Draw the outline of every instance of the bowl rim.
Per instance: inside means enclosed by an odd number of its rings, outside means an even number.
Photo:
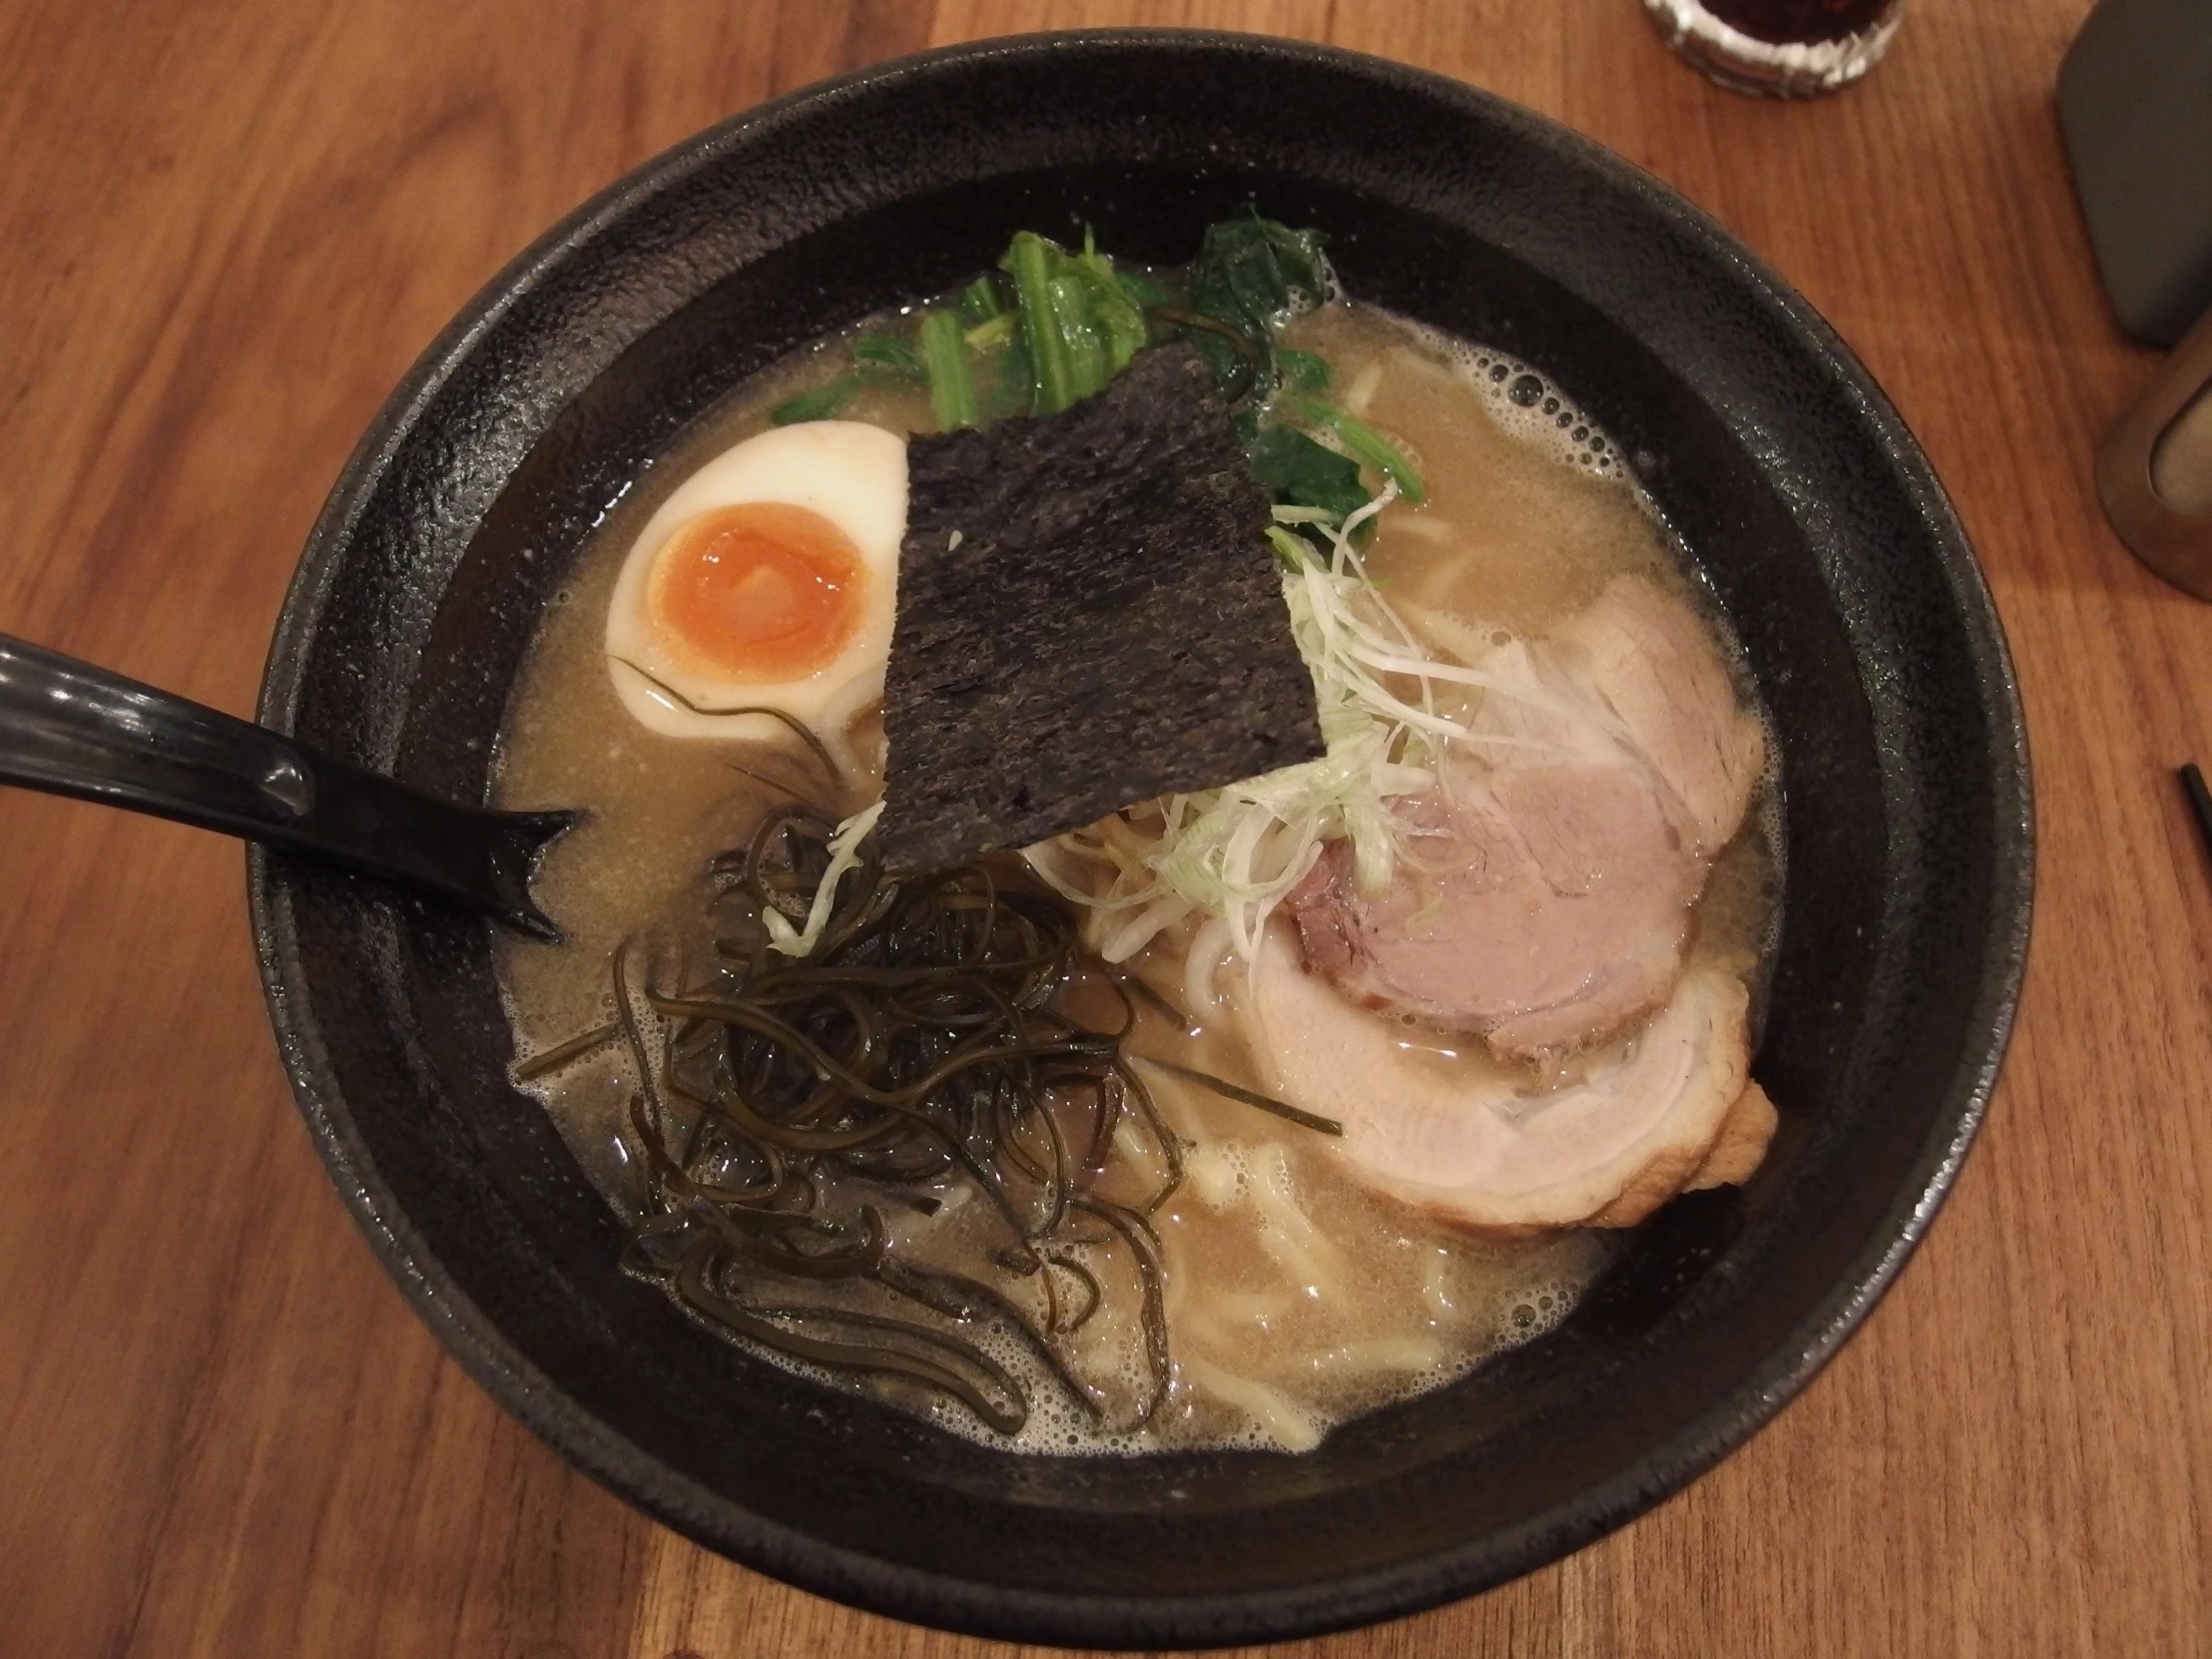
[[[967,64],[1091,50],[1213,54],[1324,67],[1397,85],[1522,130],[1628,192],[1740,277],[1855,397],[1932,539],[1992,719],[1988,762],[1995,843],[1987,934],[1961,1056],[1904,1183],[1846,1272],[1765,1359],[1714,1403],[1639,1458],[1528,1521],[1444,1551],[1294,1588],[1147,1599],[1006,1587],[882,1560],[770,1519],[657,1460],[655,1490],[639,1480],[637,1447],[565,1393],[462,1292],[380,1178],[368,1145],[334,1088],[329,1057],[297,980],[298,941],[290,899],[263,849],[248,848],[250,912],[267,1004],[282,1062],[318,1153],[352,1216],[416,1313],[491,1396],[561,1455],[639,1509],[708,1547],[802,1588],[878,1613],[988,1637],[1100,1647],[1213,1645],[1288,1640],[1410,1614],[1490,1588],[1586,1545],[1681,1489],[1764,1426],[1835,1356],[1926,1236],[1984,1116],[2017,1010],[2031,922],[2035,831],[2025,725],[2013,669],[1990,592],[1948,498],[1903,419],[1841,337],[1800,295],[1713,219],[1655,176],[1563,124],[1468,83],[1396,61],[1296,39],[1210,30],[1112,28],[1011,35],[951,45],[870,65],[755,105],[667,149],[589,198],[498,271],[437,334],[386,400],[347,461],[313,526],[276,626],[256,718],[290,732],[318,620],[353,527],[409,432],[490,331],[574,252],[617,225],[631,210],[737,147],[828,102]]]

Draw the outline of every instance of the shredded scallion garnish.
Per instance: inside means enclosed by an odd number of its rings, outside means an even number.
[[[812,899],[804,928],[796,928],[774,905],[764,905],[759,914],[770,936],[769,949],[797,958],[810,954],[821,938],[832,911],[838,881],[860,863],[859,842],[872,829],[883,811],[881,800],[841,822],[827,845],[830,858]]]

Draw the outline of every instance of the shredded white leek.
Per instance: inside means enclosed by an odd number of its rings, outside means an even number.
[[[829,842],[830,860],[813,897],[804,929],[797,929],[773,904],[762,907],[761,918],[770,935],[769,948],[794,957],[808,956],[822,937],[831,914],[836,888],[843,875],[858,864],[857,844],[873,828],[883,809],[881,800],[841,822]]]

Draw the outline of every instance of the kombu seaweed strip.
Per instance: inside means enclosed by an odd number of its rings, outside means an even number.
[[[967,1345],[951,1344],[926,1328],[835,1309],[776,1310],[786,1319],[810,1318],[891,1333],[903,1339],[943,1346],[1003,1389],[1011,1405],[992,1400],[967,1375],[940,1362],[890,1346],[836,1342],[808,1336],[740,1305],[713,1289],[708,1282],[708,1253],[696,1249],[686,1255],[673,1281],[679,1301],[719,1326],[791,1357],[830,1368],[906,1379],[956,1397],[992,1428],[1007,1434],[1017,1433],[1027,1419],[1027,1401],[1010,1376]]]
[[[1075,1205],[1096,1216],[1122,1238],[1136,1264],[1143,1290],[1142,1329],[1154,1384],[1135,1424],[1140,1427],[1152,1419],[1166,1399],[1174,1379],[1166,1323],[1164,1272],[1158,1257],[1158,1237],[1142,1215],[1085,1194],[1075,1198]]]
[[[1116,982],[1149,1004],[1173,1023],[1179,1031],[1189,1035],[1193,1027],[1191,1021],[1181,1008],[1139,975],[1125,970],[1118,970],[1113,976]]]
[[[822,738],[806,723],[784,709],[764,704],[724,709],[703,708],[643,668],[625,658],[617,657],[615,661],[649,683],[655,691],[668,698],[688,713],[707,718],[767,717],[776,721],[800,739],[821,764],[830,779],[841,786],[844,781],[843,771]]]
[[[515,1081],[525,1083],[537,1080],[587,1054],[616,1040],[621,1034],[620,1023],[610,1021],[564,1041],[517,1064],[514,1071]]]
[[[1059,1342],[1091,1322],[1107,1296],[1099,1278],[1063,1248],[1090,1243],[1075,1218],[1103,1224],[1133,1254],[1144,1300],[1137,1324],[1154,1379],[1167,1377],[1158,1242],[1144,1216],[1092,1190],[1104,1171],[1078,1161],[1077,1146],[1105,1146],[1128,1101],[1152,1129],[1168,1179],[1147,1211],[1180,1179],[1180,1148],[1120,1058],[1118,1033],[1087,1030],[1051,1006],[1074,975],[1099,971],[1079,961],[1075,917],[1011,859],[983,860],[905,880],[887,879],[865,840],[858,872],[839,887],[819,949],[801,960],[773,957],[748,933],[715,940],[719,968],[671,993],[633,971],[636,946],[625,943],[609,960],[615,1019],[564,1048],[622,1041],[637,1075],[628,1117],[653,1200],[632,1235],[623,1261],[710,1325],[801,1362],[905,1381],[958,1402],[999,1432],[1018,1432],[1030,1405],[1012,1375],[954,1332],[850,1305],[853,1294],[895,1296],[947,1321],[1003,1327],[1093,1419],[1106,1420],[1106,1397],[1074,1370]],[[1012,1277],[1031,1280],[1043,1309],[1035,1317],[994,1286],[908,1261],[884,1222],[881,1199],[928,1213],[938,1202],[914,1184],[964,1179],[986,1195],[1008,1242],[998,1261]],[[833,825],[818,810],[773,808],[745,848],[711,861],[714,881],[766,905],[792,903],[820,877]],[[775,1287],[817,1286],[803,1307]],[[1158,1387],[1143,1404],[1145,1420],[1159,1407]]]
[[[1195,1083],[1229,1099],[1257,1108],[1319,1133],[1342,1137],[1345,1127],[1339,1121],[1305,1111],[1280,1100],[1243,1087],[1203,1071],[1150,1055],[1139,1054],[1131,1057]]]
[[[1068,1258],[1046,1257],[1047,1269],[1058,1268],[1079,1280],[1089,1292],[1088,1300],[1081,1313],[1055,1327],[1061,1335],[1072,1335],[1082,1329],[1099,1308],[1103,1300],[1103,1290],[1096,1276],[1080,1263]]]

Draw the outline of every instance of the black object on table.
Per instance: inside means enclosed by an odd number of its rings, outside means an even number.
[[[2179,775],[2190,803],[2208,853],[2212,855],[2212,793],[2199,769],[2193,762],[2179,768]]]
[[[2076,37],[2060,70],[2056,95],[2060,124],[2100,275],[2120,321],[2129,332],[2154,344],[2173,345],[2212,304],[2212,8],[2202,0],[2101,0]]]

